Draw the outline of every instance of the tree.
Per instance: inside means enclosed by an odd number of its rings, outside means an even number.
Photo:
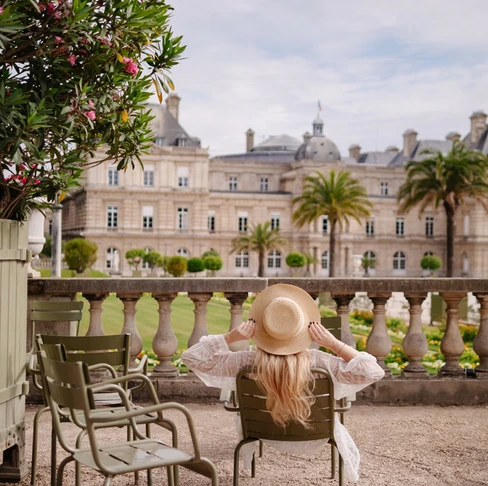
[[[274,250],[281,251],[288,246],[288,242],[279,232],[279,228],[271,229],[271,222],[267,221],[263,224],[251,225],[248,233],[238,236],[231,241],[231,252],[238,253],[243,251],[254,252],[258,252],[258,277],[264,277],[264,267],[265,257],[268,252]]]
[[[52,237],[49,235],[45,237],[45,242],[42,250],[39,255],[39,257],[44,258],[49,258],[51,257],[52,243]]]
[[[307,260],[304,254],[297,252],[292,252],[287,255],[286,259],[286,263],[290,268],[294,269],[303,267],[306,263]]]
[[[204,271],[205,269],[203,258],[195,257],[194,258],[190,258],[187,263],[187,268],[188,272],[193,273],[196,277],[196,274]]]
[[[411,161],[406,165],[407,179],[404,184],[400,187],[397,198],[400,205],[399,210],[400,214],[407,213],[415,207],[419,206],[419,218],[429,206],[436,211],[442,205],[447,221],[446,230],[447,256],[446,277],[454,277],[454,271],[455,216],[457,211],[464,203],[467,198],[472,198],[481,204],[485,210],[488,210],[488,157],[477,151],[468,150],[462,142],[455,142],[447,155],[440,152],[424,151],[425,158],[420,161]]]
[[[300,227],[310,223],[322,216],[328,216],[330,229],[329,250],[329,276],[334,277],[336,273],[335,254],[337,225],[341,230],[345,224],[349,224],[350,218],[360,222],[362,218],[369,217],[372,203],[368,200],[366,190],[357,179],[353,178],[349,171],[340,171],[336,174],[336,170],[331,170],[327,176],[317,171],[314,175],[306,177],[302,195],[294,199],[293,203],[299,205],[293,214],[293,221]]]
[[[430,275],[433,275],[434,272],[442,266],[442,262],[440,258],[438,256],[432,255],[424,255],[421,260],[421,268],[430,272]]]
[[[212,277],[215,276],[215,272],[220,270],[223,266],[223,262],[220,256],[211,255],[207,256],[203,259],[203,264],[205,269],[210,271]]]
[[[159,252],[153,251],[148,251],[148,252],[144,254],[142,258],[143,262],[147,264],[151,270],[153,270],[157,267],[161,267],[163,262],[162,258],[163,258],[161,254]],[[126,256],[127,258],[127,253]]]
[[[375,268],[376,264],[376,260],[375,258],[371,258],[367,256],[363,256],[361,260],[361,265],[364,270],[365,270],[365,275],[368,276],[369,274],[369,269],[371,268]]]
[[[146,254],[145,250],[141,248],[136,248],[134,249],[128,250],[125,255],[125,257],[129,265],[134,268],[135,271],[138,271],[138,268],[141,262]]]
[[[64,258],[70,270],[74,270],[78,273],[83,273],[86,269],[91,267],[96,262],[98,247],[95,243],[89,241],[82,238],[76,238],[67,242],[65,246],[65,251]]]
[[[219,257],[220,255],[217,251],[212,248],[210,248],[210,249],[204,252],[201,256],[202,260],[203,259],[209,256],[215,256]]]
[[[174,256],[169,259],[167,265],[167,272],[171,274],[174,277],[180,277],[184,275],[187,270],[187,258],[180,256]]]
[[[84,167],[107,160],[115,161],[119,170],[134,167],[136,162],[141,163],[141,154],[147,152],[153,137],[149,124],[151,118],[145,103],[153,93],[153,83],[161,103],[163,91],[167,92],[175,87],[166,72],[177,63],[185,47],[181,45],[181,37],[174,36],[169,24],[172,7],[163,1],[143,0],[121,0],[113,1],[87,0],[77,1],[47,0],[43,2],[6,0],[1,7],[0,20],[0,167],[0,218],[26,220],[32,208],[57,203],[63,192],[75,187]],[[105,152],[105,157],[90,158],[98,147]]]

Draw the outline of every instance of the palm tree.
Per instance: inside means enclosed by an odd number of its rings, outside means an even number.
[[[419,206],[419,218],[427,207],[431,206],[436,210],[441,204],[446,214],[447,222],[446,240],[447,244],[447,254],[446,277],[453,277],[454,270],[455,215],[457,210],[464,202],[467,197],[477,200],[487,211],[488,207],[488,157],[479,152],[467,149],[463,143],[455,142],[447,155],[440,152],[423,151],[428,156],[419,162],[411,161],[406,166],[407,180],[400,188],[397,199],[400,204],[399,213],[408,213],[414,206]]]
[[[264,267],[265,257],[268,252],[274,250],[280,251],[284,248],[288,246],[287,240],[279,234],[279,228],[271,229],[271,222],[267,221],[263,224],[251,225],[249,233],[243,234],[238,236],[232,240],[231,252],[236,253],[243,251],[253,252],[257,252],[259,264],[258,269],[258,277],[264,277]]]
[[[349,223],[349,217],[358,221],[370,215],[369,209],[372,208],[372,203],[368,200],[366,190],[357,179],[354,179],[349,171],[340,171],[336,174],[335,170],[331,170],[327,176],[317,171],[314,175],[306,177],[305,184],[302,194],[293,200],[293,204],[300,204],[293,214],[293,221],[300,227],[312,222],[323,216],[328,216],[330,228],[329,253],[329,277],[335,277],[335,248],[337,225],[342,229],[344,223]]]

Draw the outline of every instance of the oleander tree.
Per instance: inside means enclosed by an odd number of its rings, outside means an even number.
[[[105,156],[97,158],[97,163],[112,159],[119,170],[130,168],[141,162],[141,155],[148,150],[152,136],[149,124],[151,117],[144,104],[155,91],[161,103],[164,93],[175,87],[168,75],[170,69],[178,63],[185,48],[180,37],[173,34],[170,25],[171,6],[162,0],[43,0],[3,0],[0,11],[0,218],[25,221],[33,208],[58,202],[64,193],[77,186],[82,170],[94,163],[93,154],[100,148]]]

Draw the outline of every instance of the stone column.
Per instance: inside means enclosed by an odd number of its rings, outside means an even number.
[[[404,369],[401,374],[405,377],[429,377],[425,368],[421,363],[422,358],[428,352],[428,342],[423,332],[421,323],[422,303],[426,297],[426,293],[409,293],[404,295],[409,302],[409,306],[410,321],[407,333],[403,341],[402,347],[409,360],[409,364]]]
[[[130,365],[131,367],[135,366],[135,359],[142,350],[143,345],[141,336],[138,332],[137,327],[135,313],[136,315],[136,305],[142,294],[142,292],[136,292],[132,293],[118,293],[117,296],[122,302],[124,307],[123,311],[124,315],[124,324],[121,333],[131,333],[131,347],[130,351],[131,357]]]
[[[210,293],[189,293],[188,296],[194,303],[194,311],[195,317],[193,330],[188,342],[188,348],[197,343],[198,343],[201,337],[208,335],[208,331],[206,319],[207,308],[207,304],[210,299],[213,295]]]
[[[488,294],[482,294],[478,293],[474,294],[480,303],[480,324],[478,332],[473,342],[473,348],[480,358],[480,364],[476,369],[477,377],[479,378],[488,379]]]
[[[101,336],[105,334],[103,329],[102,320],[102,306],[103,302],[108,295],[108,294],[83,294],[83,297],[89,302],[90,308],[89,307],[90,319],[89,328],[86,335],[89,336]]]
[[[384,369],[387,376],[391,375],[390,369],[384,362],[387,355],[391,352],[392,346],[392,341],[387,331],[385,314],[386,312],[385,306],[387,301],[391,295],[390,293],[386,293],[382,294],[378,294],[370,297],[374,305],[373,310],[373,328],[367,339],[366,348],[368,353],[369,353],[376,357],[378,364]]]
[[[172,329],[171,322],[171,304],[178,293],[161,293],[159,294],[153,294],[153,298],[158,302],[159,321],[157,331],[153,339],[152,346],[153,350],[157,356],[160,363],[154,368],[152,373],[160,377],[170,378],[178,376],[179,373],[176,367],[171,364],[172,359],[178,348],[178,341]]]
[[[224,293],[225,297],[229,300],[230,304],[230,315],[231,313],[230,326],[229,331],[230,331],[236,328],[241,324],[243,311],[242,306],[248,295],[247,293]],[[249,342],[245,341],[240,341],[235,343],[230,344],[229,347],[232,351],[241,351],[249,349]]]
[[[459,328],[458,319],[459,310],[458,309],[460,302],[466,293],[454,293],[446,292],[440,294],[443,299],[446,303],[447,307],[446,330],[440,345],[441,351],[444,356],[446,363],[438,372],[438,376],[453,376],[460,377],[464,375],[464,370],[458,363],[460,357],[464,350],[464,345]]]
[[[350,301],[354,298],[354,294],[344,294],[340,295],[332,295],[333,298],[337,304],[337,314],[341,319],[341,340],[348,345],[356,349],[356,342],[352,334],[350,329],[349,316],[349,305]]]

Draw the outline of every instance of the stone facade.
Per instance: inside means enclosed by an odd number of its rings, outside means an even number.
[[[178,122],[179,97],[172,95],[165,106],[152,107],[156,116],[154,123],[155,143],[143,161],[145,167],[118,173],[108,161],[86,171],[82,189],[65,200],[63,212],[63,234],[65,238],[83,236],[99,245],[99,256],[95,268],[107,272],[114,271],[114,251],[117,250],[121,274],[130,276],[131,270],[123,257],[128,249],[143,247],[170,256],[180,254],[193,258],[212,248],[220,253],[225,263],[220,276],[252,276],[257,274],[257,254],[235,256],[230,253],[231,241],[246,226],[271,220],[291,243],[291,249],[313,255],[317,261],[304,271],[313,276],[327,277],[329,238],[326,221],[321,218],[306,228],[298,229],[292,224],[293,198],[301,194],[305,177],[317,171],[348,170],[361,181],[374,205],[370,221],[352,222],[341,230],[337,239],[338,277],[353,276],[358,258],[370,251],[376,258],[376,267],[369,270],[369,275],[379,277],[416,277],[422,275],[420,261],[425,252],[432,252],[445,261],[445,217],[442,211],[428,211],[419,218],[417,210],[400,217],[396,200],[397,190],[405,179],[404,165],[409,159],[418,160],[425,149],[447,152],[459,134],[450,131],[445,140],[419,140],[414,129],[404,132],[404,148],[389,147],[383,152],[362,152],[358,145],[351,145],[349,156],[341,156],[335,144],[323,134],[323,121],[318,116],[313,123],[312,135],[306,132],[302,142],[287,135],[274,136],[260,144],[254,144],[254,132],[249,129],[245,134],[246,153],[209,158],[208,149],[200,147],[199,139],[189,136]],[[457,215],[456,260],[455,275],[483,278],[488,268],[488,217],[481,206],[469,200]],[[462,139],[471,147],[488,153],[486,114],[476,111],[471,117],[472,130]],[[291,273],[285,262],[286,254],[268,257],[266,276],[287,277]]]

